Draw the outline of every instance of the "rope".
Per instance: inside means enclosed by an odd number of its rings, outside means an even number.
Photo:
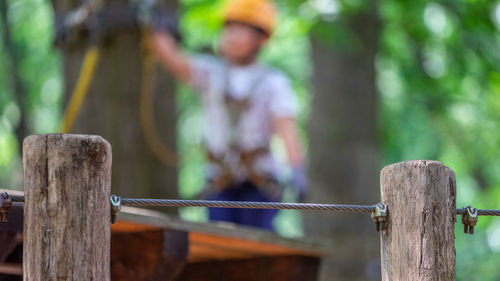
[[[237,208],[260,209],[283,209],[296,210],[319,211],[327,211],[349,213],[372,213],[375,209],[375,205],[350,205],[328,204],[300,203],[261,202],[246,202],[224,201],[198,200],[185,200],[163,199],[148,199],[126,198],[122,198],[120,203],[124,206],[139,207],[202,207],[225,208]],[[500,210],[484,209],[478,209],[478,215],[483,216],[500,216]],[[20,195],[10,195],[13,202],[24,202],[24,196]],[[456,214],[459,215],[466,214],[466,208],[456,209]]]
[[[142,79],[140,91],[140,101],[139,105],[140,117],[140,122],[146,142],[155,157],[168,166],[177,166],[177,155],[164,145],[159,135],[155,125],[153,111],[153,88],[155,76],[155,62],[154,58],[149,52],[145,52],[143,60]],[[99,50],[97,46],[92,46],[86,51],[78,79],[65,112],[61,129],[62,134],[70,132],[79,113],[86,96],[99,59]],[[143,31],[143,38],[147,37],[147,31]],[[142,39],[144,44],[146,39]]]
[[[155,157],[165,164],[165,165],[174,167],[178,164],[177,155],[164,144],[159,135],[154,121],[153,98],[153,89],[155,77],[155,66],[156,66],[154,57],[146,50],[143,57],[143,65],[141,81],[140,98],[139,108],[140,114],[140,122],[146,142]],[[146,44],[147,32],[149,31],[143,31],[143,44]]]
[[[99,58],[99,51],[97,46],[92,46],[86,51],[80,72],[77,82],[70,99],[64,115],[63,122],[61,129],[61,133],[69,133],[73,126],[75,120],[79,113],[84,100],[88,92],[89,86],[96,68],[97,63]]]

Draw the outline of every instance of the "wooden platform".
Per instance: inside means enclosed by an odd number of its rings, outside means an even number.
[[[247,281],[269,280],[278,281],[301,281],[316,280],[320,259],[331,247],[323,241],[312,239],[290,239],[269,232],[227,223],[201,223],[189,222],[155,211],[126,207],[122,207],[117,223],[111,226],[112,231],[111,250],[111,264],[112,280],[122,281],[129,280],[190,280],[219,281],[230,280]],[[0,247],[0,280],[2,280],[2,273],[20,274],[20,250],[22,254],[22,205],[16,203],[9,222],[0,224]],[[2,251],[5,256],[10,252],[11,257],[2,257]]]
[[[117,224],[112,225],[112,233],[122,233],[141,232],[162,229],[182,231],[188,232],[189,242],[189,253],[188,260],[191,262],[197,261],[261,257],[270,256],[299,255],[303,256],[320,257],[325,253],[325,244],[313,239],[293,239],[287,238],[265,231],[222,222],[214,223],[199,223],[183,221],[166,215],[159,212],[136,208],[124,207],[119,215]]]

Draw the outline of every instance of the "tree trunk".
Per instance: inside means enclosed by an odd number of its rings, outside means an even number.
[[[383,169],[381,173],[381,188],[382,202],[389,207],[388,229],[381,234],[382,249],[382,281],[399,280],[426,281],[455,281],[456,261],[454,227],[456,220],[456,191],[455,174],[449,168],[438,162],[421,160],[423,161],[408,161],[391,165]]]
[[[344,41],[337,44],[328,44],[318,38],[312,38],[312,51],[314,66],[313,84],[314,92],[312,115],[309,125],[310,147],[310,159],[309,174],[311,185],[310,201],[315,202],[354,204],[372,204],[378,201],[378,171],[376,107],[375,72],[374,60],[377,49],[377,18],[373,6],[366,11],[352,16],[341,15],[339,20],[331,25],[342,25],[350,33],[353,46],[346,47]],[[372,222],[365,216],[360,215],[306,214],[306,229],[308,233],[330,238],[336,249],[331,258],[325,259],[321,271],[321,280],[380,280],[380,266],[378,256],[379,243]],[[331,34],[338,31],[330,30]]]
[[[121,26],[108,33],[104,40],[100,40],[98,45],[100,53],[99,61],[88,92],[71,132],[101,135],[112,144],[114,158],[113,165],[112,192],[123,197],[177,198],[177,168],[163,164],[151,151],[146,142],[139,118],[139,104],[143,61],[140,29],[136,26]],[[175,151],[176,141],[175,83],[171,77],[158,68],[154,86],[154,111],[157,128],[166,146]],[[78,34],[79,45],[62,47],[63,67],[65,79],[65,100],[68,101],[76,83],[85,52],[90,45],[89,36]],[[60,17],[78,5],[81,1],[53,0],[56,17]],[[109,9],[107,4],[128,8],[129,1],[104,1],[103,9]],[[176,1],[172,0],[163,4],[175,7]],[[176,212],[175,209],[169,208],[165,212]]]
[[[25,139],[23,146],[24,186],[25,191],[24,220],[24,246],[23,265],[24,271],[23,280],[36,281],[54,281],[63,280],[72,281],[95,280],[110,281],[110,207],[111,171],[112,154],[110,144],[99,136],[51,134],[31,136]]]

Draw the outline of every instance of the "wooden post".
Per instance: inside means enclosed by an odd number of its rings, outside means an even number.
[[[24,273],[24,280],[34,281],[39,280],[47,281],[66,280],[110,280],[110,205],[109,201],[111,180],[111,148],[108,142],[99,136],[50,134],[27,137],[24,141],[23,150],[25,204],[24,217],[24,253],[23,261]]]
[[[456,261],[454,226],[456,219],[456,192],[455,173],[439,162],[422,160],[420,161],[408,161],[394,164],[384,168],[381,173],[381,199],[388,207],[388,230],[381,233],[382,281],[399,281],[403,280],[422,281],[455,281]]]

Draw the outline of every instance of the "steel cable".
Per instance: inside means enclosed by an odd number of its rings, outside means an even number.
[[[351,205],[329,204],[299,203],[264,202],[250,202],[228,201],[194,200],[157,199],[122,198],[120,203],[124,206],[139,207],[202,207],[225,208],[237,208],[260,209],[283,209],[296,210],[319,211],[327,211],[349,213],[370,213],[375,211],[375,205]],[[486,209],[478,209],[478,216],[500,216],[500,210]],[[20,195],[9,195],[13,202],[24,202],[24,196]],[[462,215],[467,213],[467,208],[461,208],[456,210],[456,215]]]
[[[479,217],[480,216],[500,216],[500,210],[482,209],[477,209]],[[460,208],[462,209],[457,209],[457,215],[460,215],[467,214],[467,208]]]
[[[327,204],[299,203],[262,202],[223,201],[201,200],[181,200],[159,199],[142,199],[122,198],[121,202],[123,206],[146,207],[203,207],[226,208],[237,208],[260,209],[282,209],[299,210],[322,211],[347,212],[358,213],[370,213],[375,210],[375,206],[371,205],[349,205]]]

